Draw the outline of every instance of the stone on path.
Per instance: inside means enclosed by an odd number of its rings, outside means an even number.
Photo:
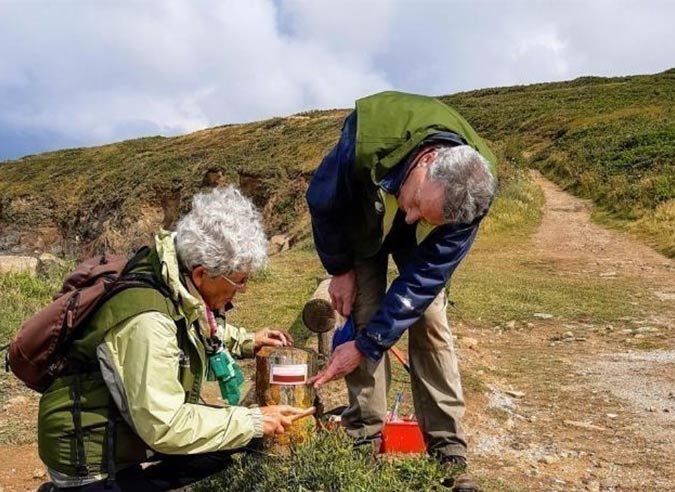
[[[584,422],[568,420],[564,420],[564,424],[570,426],[579,428],[587,430],[604,431],[606,430],[606,428],[588,423]]]
[[[463,348],[469,349],[476,350],[478,346],[478,341],[476,338],[468,337],[463,337],[459,340],[460,342],[460,346]]]

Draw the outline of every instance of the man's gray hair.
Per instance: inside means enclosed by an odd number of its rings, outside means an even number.
[[[232,186],[217,188],[208,193],[200,193],[194,196],[191,211],[179,220],[176,229],[175,243],[178,256],[183,265],[190,270],[201,264],[206,270],[208,275],[212,277],[240,272],[253,272],[262,268],[267,262],[267,241],[264,234],[260,214],[251,202]]]
[[[440,146],[436,149],[437,154],[435,160],[428,168],[427,175],[430,180],[442,184],[445,189],[445,200],[443,206],[444,219],[450,224],[467,224],[473,222],[476,218],[485,214],[490,206],[496,192],[496,181],[491,171],[488,161],[474,149],[466,144],[452,147]]]

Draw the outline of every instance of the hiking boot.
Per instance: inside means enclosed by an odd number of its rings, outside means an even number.
[[[455,492],[480,492],[480,486],[470,476],[466,471],[467,467],[467,462],[465,457],[461,456],[448,456],[441,459],[441,465],[444,469],[446,473],[446,477],[441,484]]]
[[[46,482],[39,486],[36,492],[57,492],[58,490],[53,484],[52,482]]]

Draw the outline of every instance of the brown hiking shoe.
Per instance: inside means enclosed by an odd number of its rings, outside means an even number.
[[[452,489],[453,492],[480,492],[480,488],[477,482],[470,477],[471,476],[465,473],[458,476],[454,479],[454,485]]]
[[[443,486],[449,488],[454,492],[480,492],[480,487],[476,481],[472,479],[468,473],[466,473],[467,464],[466,459],[462,456],[447,456],[442,459],[441,464],[446,473],[446,478],[442,481]]]

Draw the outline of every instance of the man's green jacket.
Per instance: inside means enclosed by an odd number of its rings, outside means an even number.
[[[390,91],[366,97],[356,102],[356,110],[346,118],[338,144],[324,159],[312,177],[307,193],[316,249],[326,270],[335,276],[353,269],[356,263],[366,261],[376,255],[406,251],[410,259],[400,270],[400,275],[393,281],[375,314],[356,338],[356,347],[370,359],[376,360],[401,337],[407,328],[418,320],[432,301],[444,287],[473,243],[482,215],[470,224],[447,224],[435,227],[422,220],[412,225],[405,224],[396,197],[409,169],[416,150],[425,145],[470,145],[487,160],[495,175],[496,158],[490,149],[458,112],[434,98]]]

